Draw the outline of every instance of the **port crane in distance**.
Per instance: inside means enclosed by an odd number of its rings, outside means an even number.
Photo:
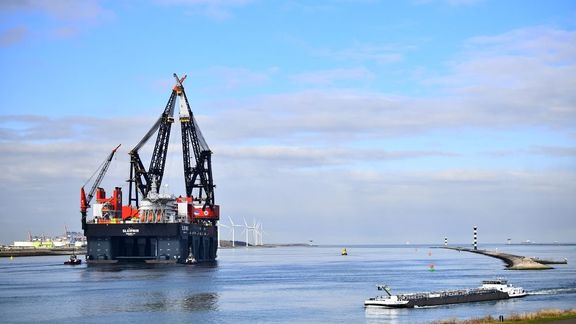
[[[85,230],[86,226],[87,209],[90,208],[90,204],[93,198],[94,194],[96,190],[99,186],[104,177],[113,158],[116,152],[122,144],[120,144],[115,148],[114,148],[101,165],[95,172],[87,181],[81,188],[80,193],[80,207],[82,218],[82,229]],[[98,175],[91,188],[87,196],[86,196],[84,188],[93,177],[97,172]]]

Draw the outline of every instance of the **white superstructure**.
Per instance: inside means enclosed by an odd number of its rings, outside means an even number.
[[[522,297],[527,295],[526,291],[520,287],[515,287],[508,283],[506,279],[500,279],[493,280],[486,280],[482,282],[481,289],[498,290],[504,292],[508,294],[510,298],[518,297]]]

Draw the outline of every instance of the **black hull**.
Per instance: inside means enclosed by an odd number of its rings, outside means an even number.
[[[418,307],[437,306],[441,305],[454,304],[475,302],[490,301],[508,299],[510,298],[508,294],[500,291],[490,291],[488,292],[476,293],[461,295],[447,295],[436,297],[431,297],[414,299],[410,299],[408,303],[404,305],[400,305],[397,307],[409,308]]]
[[[139,262],[154,263],[184,263],[191,253],[196,262],[208,262],[215,261],[217,256],[217,228],[213,226],[203,226],[196,224],[174,223],[135,223],[131,224],[86,224],[85,235],[87,239],[87,249],[86,254],[87,262],[92,264],[97,263]]]

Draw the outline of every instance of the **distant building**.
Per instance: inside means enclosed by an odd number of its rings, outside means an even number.
[[[44,248],[49,249],[57,247],[82,247],[86,245],[86,238],[79,232],[69,232],[67,231],[65,235],[57,237],[33,236],[29,233],[29,240],[25,241],[14,241],[13,247],[34,248]]]

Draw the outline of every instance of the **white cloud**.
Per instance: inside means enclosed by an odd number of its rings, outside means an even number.
[[[436,130],[456,130],[468,127],[474,127],[487,130],[526,127],[531,128],[554,129],[563,133],[570,133],[576,127],[576,94],[573,90],[576,83],[576,32],[545,28],[529,28],[494,36],[477,37],[470,40],[462,54],[451,62],[451,70],[440,76],[424,78],[424,86],[436,91],[434,95],[415,97],[391,95],[379,92],[353,89],[311,90],[248,98],[241,101],[213,102],[209,110],[218,111],[203,120],[209,133],[211,129],[220,129],[209,135],[222,141],[240,142],[258,140],[294,143],[303,140],[314,142],[352,142],[359,139],[414,135]],[[293,76],[294,80],[319,84],[328,84],[342,80],[352,80],[371,77],[371,71],[359,68],[314,71]],[[254,80],[266,80],[263,76]]]
[[[478,4],[484,1],[485,0],[413,0],[413,3],[419,5],[433,4],[435,3],[446,4],[452,6],[470,6]]]
[[[23,26],[18,27],[14,27],[0,32],[0,47],[8,47],[23,41],[28,33],[28,28]]]
[[[394,160],[416,159],[430,157],[450,157],[455,155],[454,153],[430,150],[412,151],[389,151],[381,149],[361,149],[353,147],[343,147],[339,148],[331,147],[308,147],[304,145],[298,146],[261,145],[255,146],[236,146],[232,147],[228,146],[216,145],[213,149],[218,152],[218,157],[223,160],[227,160],[234,161],[234,164],[241,163],[256,164],[270,168],[283,168],[296,169],[300,168],[345,167],[360,163],[381,163]]]
[[[576,32],[539,27],[519,30],[491,37],[478,37],[470,40],[466,51],[460,59],[453,62],[453,73],[429,81],[439,82],[447,87],[446,93],[460,96],[467,107],[471,107],[477,112],[491,113],[499,123],[512,124],[530,124],[548,127],[573,127],[576,119],[576,94],[572,90],[576,84]]]
[[[0,1],[0,12],[10,15],[18,15],[22,26],[12,27],[3,32],[3,38],[7,37],[12,41],[6,43],[6,40],[2,39],[2,45],[14,45],[20,42],[30,35],[53,38],[66,38],[75,36],[81,33],[84,29],[98,25],[114,17],[114,13],[101,5],[101,1],[97,0],[87,0],[83,1],[67,0],[52,0],[48,1],[40,0],[25,0],[21,1]],[[25,16],[30,16],[37,22],[33,24],[26,22]]]
[[[291,78],[294,82],[315,85],[327,85],[339,82],[340,81],[359,81],[370,80],[375,77],[373,73],[364,67],[360,67],[358,68],[349,68],[335,69],[316,71],[302,73],[294,75]]]
[[[164,5],[188,7],[194,13],[199,13],[215,20],[222,20],[230,18],[234,9],[245,6],[253,2],[253,0],[157,0],[154,2]]]
[[[21,0],[12,1],[2,1],[0,4],[0,11],[40,12],[58,20],[77,21],[97,21],[103,19],[111,14],[108,10],[104,9],[101,5],[101,1],[95,0],[86,0],[82,1],[68,0],[52,0],[48,1],[40,0]]]
[[[566,158],[572,158],[576,157],[576,147],[556,146],[543,146],[539,145],[537,146],[533,146],[526,149],[506,150],[500,150],[489,152],[490,155],[503,157],[517,155],[537,155],[549,157]]]
[[[397,44],[381,45],[356,44],[348,48],[340,49],[317,49],[312,51],[315,55],[341,61],[372,62],[380,64],[384,64],[402,61],[404,57],[404,52],[413,48],[412,46],[401,45]]]
[[[245,68],[240,68],[221,66],[209,68],[206,74],[213,78],[217,79],[217,83],[221,85],[228,90],[246,86],[260,85],[269,81],[269,75],[270,71],[265,71],[263,72],[250,70]]]

